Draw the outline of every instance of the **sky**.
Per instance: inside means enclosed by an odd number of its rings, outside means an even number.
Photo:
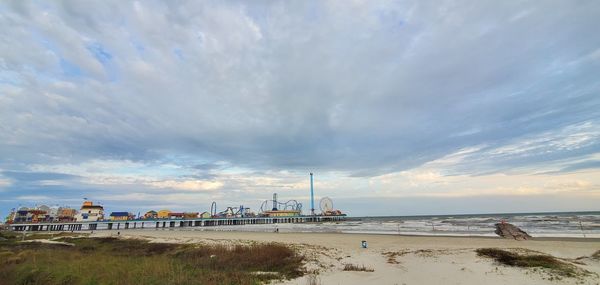
[[[143,212],[148,210],[207,211],[214,200],[220,208],[243,205],[257,212],[262,202],[277,192],[281,201],[298,200],[306,213],[310,210],[309,172],[315,172],[316,209],[321,197],[330,196],[336,209],[355,216],[600,210],[600,1],[519,1],[0,1],[0,214],[4,216],[14,207],[46,204],[79,207],[84,198],[103,204],[108,211]]]

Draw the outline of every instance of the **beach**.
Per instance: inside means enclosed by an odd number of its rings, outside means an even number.
[[[144,238],[153,242],[239,244],[274,242],[286,244],[296,249],[306,257],[305,270],[310,273],[297,279],[280,281],[274,284],[312,284],[348,284],[600,284],[600,260],[589,257],[600,249],[600,238],[537,238],[532,240],[520,241],[491,237],[452,237],[335,233],[318,233],[222,231],[170,230],[128,230],[120,232],[119,236],[123,238]],[[502,248],[520,252],[551,255],[575,267],[579,272],[576,277],[564,277],[546,269],[510,267],[498,263],[490,258],[478,256],[475,250],[480,248]],[[100,231],[92,233],[92,237],[117,236],[118,231]],[[373,272],[343,270],[346,264],[356,265]],[[361,248],[361,241],[367,241],[367,248]]]

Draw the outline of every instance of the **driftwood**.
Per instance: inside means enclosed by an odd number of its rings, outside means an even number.
[[[511,224],[507,223],[498,223],[494,225],[496,226],[496,228],[495,233],[504,238],[512,238],[516,240],[526,240],[532,237],[524,231],[517,227]]]

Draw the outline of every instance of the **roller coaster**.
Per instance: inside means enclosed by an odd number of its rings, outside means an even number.
[[[227,207],[224,211],[218,212],[217,211],[217,206],[216,202],[212,201],[210,213],[211,217],[250,217],[255,216],[254,214],[250,212],[250,208],[244,207],[245,206],[241,205],[238,207]]]
[[[302,208],[302,204],[298,202],[295,200],[288,200],[287,202],[283,203],[278,201],[277,198],[277,193],[273,193],[273,199],[271,200],[264,200],[260,207],[260,212],[263,213],[267,211],[287,210],[288,211],[297,211],[301,212]],[[269,204],[272,203],[272,208],[269,209]]]
[[[258,216],[280,217],[287,216],[301,216],[303,205],[296,200],[293,199],[286,202],[279,202],[278,199],[277,193],[274,192],[272,200],[264,200],[260,206]],[[334,209],[332,200],[327,197],[323,197],[320,202],[319,205],[321,212],[320,214],[315,213],[314,205],[313,184],[313,173],[310,173],[311,203],[310,215],[314,216],[318,215],[325,216],[333,216],[344,215],[341,211]],[[249,208],[245,208],[242,204],[238,207],[227,207],[224,211],[218,212],[216,202],[212,202],[210,212],[210,217],[253,217],[257,215],[249,211]]]

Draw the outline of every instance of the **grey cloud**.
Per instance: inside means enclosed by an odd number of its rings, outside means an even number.
[[[600,168],[600,161],[598,160],[589,160],[591,161],[586,161],[572,164],[566,167],[561,169],[560,172],[568,172],[582,170],[595,169]]]
[[[58,163],[83,161],[95,158],[126,159],[137,161],[169,160],[171,156],[184,155],[204,161],[225,161],[254,169],[339,170],[358,176],[371,176],[415,167],[466,147],[483,144],[490,146],[473,155],[483,171],[494,171],[598,153],[597,144],[575,150],[559,149],[550,156],[514,156],[485,164],[486,152],[518,140],[585,122],[597,126],[600,107],[598,80],[600,64],[588,55],[600,49],[600,38],[596,36],[600,6],[597,2],[510,2],[497,4],[451,2],[431,5],[427,3],[263,2],[219,2],[143,3],[108,1],[83,4],[73,1],[38,4],[32,2],[3,4],[1,25],[14,27],[1,32],[2,73],[18,73],[18,82],[0,85],[0,153],[3,158],[30,163]],[[86,47],[97,42],[111,55],[112,71],[105,68]],[[82,69],[82,76],[66,76],[59,65],[62,57]],[[470,173],[478,171],[465,166],[461,171]]]
[[[54,180],[64,180],[77,178],[77,176],[73,175],[59,173],[45,172],[28,172],[8,171],[4,171],[0,173],[6,177],[19,181],[27,182],[31,181]]]

